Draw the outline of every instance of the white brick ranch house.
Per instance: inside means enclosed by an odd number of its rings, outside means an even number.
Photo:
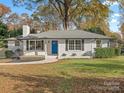
[[[20,49],[23,51],[23,55],[26,56],[36,56],[36,55],[40,56],[44,56],[45,58],[46,59],[52,56],[59,59],[70,58],[90,58],[94,56],[94,49],[98,47],[109,47],[110,45],[110,39],[112,38],[105,36],[80,30],[58,31],[51,31],[43,32],[35,34],[31,34],[30,31],[30,27],[26,26],[23,26],[23,35],[13,39],[12,38],[8,40],[8,49],[14,51],[18,50],[16,49]]]

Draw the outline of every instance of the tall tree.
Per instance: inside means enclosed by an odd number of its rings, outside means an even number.
[[[75,26],[76,24],[79,29],[93,29],[91,30],[89,31],[98,33],[100,32],[95,28],[98,28],[99,28],[100,31],[103,31],[101,32],[100,33],[103,33],[108,36],[111,36],[112,34],[109,29],[109,25],[107,19],[108,21],[108,16],[110,12],[109,7],[108,5],[103,5],[102,2],[101,2],[98,0],[91,0],[88,4],[86,9],[88,9],[83,13],[85,14],[83,14],[79,17],[76,18],[78,19],[74,19]],[[95,29],[95,31],[91,31],[94,30],[94,27]]]
[[[122,36],[123,41],[124,39],[124,23],[122,23],[120,28]]]
[[[8,37],[8,31],[7,33],[8,30],[6,24],[0,23],[0,39],[3,39]]]
[[[9,30],[15,30],[19,28],[18,25],[20,23],[20,19],[18,14],[14,13],[13,13],[9,15],[6,19]]]
[[[2,21],[2,17],[4,17],[4,15],[10,12],[11,12],[10,8],[9,8],[2,4],[0,4],[0,23]]]
[[[33,2],[34,3],[40,6],[40,9],[38,6],[38,11],[42,11],[38,14],[42,16],[44,10],[48,12],[46,14],[48,15],[57,16],[63,23],[64,30],[65,28],[67,31],[69,24],[69,22],[75,21],[73,20],[75,19],[86,14],[95,17],[95,15],[99,12],[100,12],[99,15],[99,16],[103,15],[101,16],[105,16],[105,12],[108,12],[107,8],[108,10],[108,8],[102,4],[103,3],[99,1],[101,0],[46,0],[48,1],[44,0],[29,0],[31,1],[27,0],[28,1],[24,0],[23,0],[24,2],[22,3],[23,5],[25,1],[26,2],[28,2],[29,4],[29,1],[31,6]],[[13,4],[21,4],[19,1],[23,1],[21,0],[14,0],[16,3]],[[41,3],[43,2],[47,2],[45,4]],[[100,10],[104,10],[104,14],[102,11]],[[91,5],[92,5],[92,7],[88,7]],[[96,21],[98,21],[97,19]]]
[[[23,25],[28,25],[26,24],[30,25],[32,22],[31,16],[30,18],[29,15],[25,13],[23,13],[20,15],[19,15],[15,13],[11,13],[7,18],[6,16],[6,23],[8,26],[8,30],[16,30],[22,28]]]
[[[30,25],[32,22],[32,18],[26,13],[22,13],[20,16],[20,21],[21,25]]]
[[[122,36],[123,41],[124,39],[124,1],[122,0],[120,0],[120,4],[119,2],[120,6],[120,16],[121,14],[120,21],[120,29]]]

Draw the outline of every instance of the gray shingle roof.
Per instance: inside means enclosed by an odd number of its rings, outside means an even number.
[[[102,35],[89,32],[81,30],[71,30],[67,31],[52,31],[44,32],[36,34],[31,34],[28,36],[23,38],[23,39],[27,39],[25,38],[29,39],[29,37],[34,37],[44,39],[53,39],[51,38],[56,39],[69,39],[70,38],[77,39],[81,38],[79,39],[85,39],[83,38],[87,39],[85,38],[90,39],[94,39],[92,38],[99,39],[100,38],[105,39],[109,39],[111,38],[103,35]]]

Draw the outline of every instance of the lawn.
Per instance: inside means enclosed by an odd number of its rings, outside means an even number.
[[[49,64],[35,65],[24,65],[4,66],[0,66],[0,93],[124,93],[124,57],[122,56],[120,57],[104,59],[71,59],[61,60],[58,62]]]
[[[6,49],[5,48],[0,48],[0,54],[0,58],[5,58],[5,53]],[[0,42],[0,47],[1,47],[1,40]]]

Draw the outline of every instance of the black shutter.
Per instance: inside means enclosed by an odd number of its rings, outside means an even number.
[[[82,40],[82,51],[84,51],[84,40]]]
[[[44,40],[42,40],[41,43],[41,48],[43,52],[44,50]]]
[[[27,40],[26,43],[26,49],[29,50],[29,42],[31,41]]]
[[[66,40],[66,51],[68,51],[68,40]]]

